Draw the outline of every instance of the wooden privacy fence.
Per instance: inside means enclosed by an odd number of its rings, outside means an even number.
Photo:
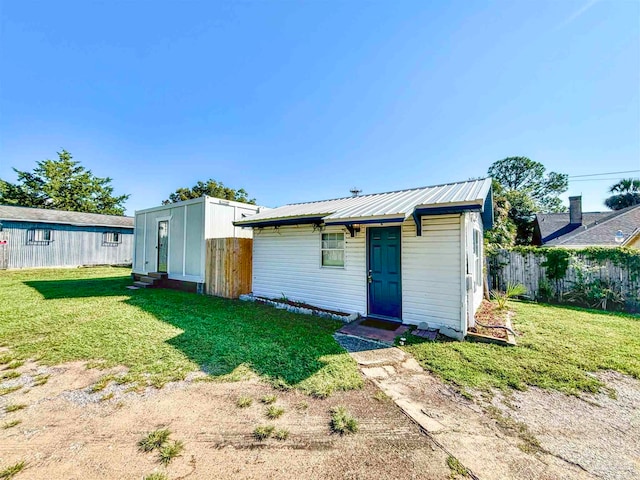
[[[491,289],[505,290],[508,284],[523,284],[527,290],[527,296],[534,300],[548,300],[548,295],[563,303],[569,303],[565,294],[575,291],[576,286],[602,281],[602,284],[614,289],[624,297],[625,309],[629,311],[638,311],[640,307],[640,279],[637,271],[629,265],[609,260],[594,260],[579,252],[573,253],[565,272],[561,278],[550,278],[545,265],[546,257],[533,251],[527,252],[501,250],[487,259]]]
[[[252,289],[252,238],[215,238],[206,240],[205,292],[206,294],[228,298],[237,298],[242,294],[250,293]]]

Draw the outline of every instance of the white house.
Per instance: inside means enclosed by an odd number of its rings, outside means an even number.
[[[233,222],[261,211],[263,207],[211,197],[204,196],[198,198],[142,210],[135,212],[133,267],[134,278],[139,279],[150,274],[166,274],[169,280],[191,284],[192,288],[200,290],[205,280],[205,255],[206,239],[213,238],[238,237],[252,238],[252,229],[234,226]]]
[[[295,300],[326,309],[417,325],[425,323],[451,337],[462,338],[474,323],[473,316],[483,298],[482,258],[483,254],[483,228],[492,228],[492,204],[491,178],[442,185],[283,206],[236,221],[235,226],[253,227],[253,296]]]

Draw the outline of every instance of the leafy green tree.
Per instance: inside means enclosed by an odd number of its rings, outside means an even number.
[[[210,179],[205,182],[199,181],[191,188],[179,188],[174,193],[170,194],[169,199],[162,201],[164,205],[201,197],[205,195],[244,203],[255,204],[256,200],[248,197],[248,193],[242,188],[237,190],[227,187],[223,183]]]
[[[95,176],[77,161],[72,160],[72,155],[64,149],[58,153],[58,160],[45,160],[37,163],[37,167],[31,172],[21,171],[14,168],[18,178],[17,182],[13,183],[0,179],[0,204],[63,210],[81,212],[117,215],[124,215],[124,203],[130,195],[113,196],[112,178],[107,177],[103,178]]]
[[[488,173],[500,187],[496,194],[494,190],[494,202],[503,202],[504,205],[508,204],[508,217],[515,228],[515,243],[524,245],[531,244],[533,233],[533,222],[536,212],[561,212],[566,211],[559,196],[568,189],[568,175],[554,172],[546,172],[544,165],[525,157],[509,157],[493,163],[488,169]],[[508,223],[503,226],[509,230],[510,226]]]
[[[514,223],[509,217],[510,204],[504,193],[503,187],[495,180],[493,180],[493,204],[494,218],[493,229],[485,231],[485,238],[489,248],[504,248],[514,245],[516,234],[516,227]]]
[[[620,210],[631,206],[640,204],[640,179],[628,178],[627,179],[623,179],[610,187],[609,192],[614,194],[606,199],[604,203],[609,208],[613,210]]]

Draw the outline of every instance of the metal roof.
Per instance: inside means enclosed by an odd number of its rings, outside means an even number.
[[[126,228],[134,228],[134,217],[109,215],[46,209],[0,205],[0,221],[13,221],[34,222],[64,224],[79,226],[100,226]]]
[[[491,178],[482,179],[382,193],[372,194],[328,200],[287,205],[249,216],[242,220],[234,223],[238,225],[254,225],[275,220],[298,219],[321,220],[327,224],[351,221],[396,219],[403,220],[412,215],[415,209],[430,207],[476,206],[482,209],[491,188]]]

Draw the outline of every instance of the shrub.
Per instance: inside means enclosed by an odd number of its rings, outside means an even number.
[[[331,430],[335,433],[342,434],[356,433],[359,428],[358,422],[344,407],[340,406],[332,409],[331,412],[331,420],[330,424]]]

